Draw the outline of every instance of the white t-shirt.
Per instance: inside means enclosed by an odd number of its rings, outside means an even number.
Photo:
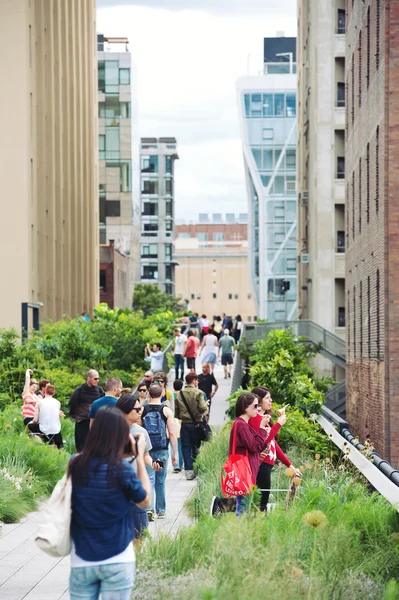
[[[184,350],[184,345],[187,340],[187,336],[184,334],[179,334],[181,335],[175,337],[175,354],[183,354]]]
[[[163,360],[164,354],[161,350],[156,352],[151,352],[149,356],[145,359],[146,361],[151,363],[151,371],[154,373],[159,372],[163,370]]]
[[[46,435],[53,435],[59,433],[61,430],[61,425],[59,413],[60,411],[60,402],[51,396],[47,396],[38,401],[39,409],[39,425],[40,431]]]
[[[132,541],[125,550],[119,554],[115,556],[109,558],[102,561],[95,561],[93,562],[84,560],[77,555],[74,544],[72,542],[71,557],[71,567],[91,567],[101,565],[111,564],[128,563],[135,563],[135,553]]]

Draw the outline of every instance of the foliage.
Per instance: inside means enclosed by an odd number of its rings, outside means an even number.
[[[133,310],[138,311],[142,311],[146,317],[158,311],[170,311],[176,314],[184,309],[184,307],[181,303],[181,300],[160,290],[157,284],[136,284],[134,288],[133,303]]]

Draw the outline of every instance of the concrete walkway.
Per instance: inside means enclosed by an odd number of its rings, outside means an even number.
[[[40,551],[34,542],[34,538],[40,518],[40,513],[36,512],[16,524],[4,525],[0,531],[0,598],[7,600],[65,600],[69,599],[68,586],[68,580],[70,568],[70,558],[66,557],[61,559],[53,558]],[[161,532],[167,534],[175,533],[181,526],[189,525],[190,520],[184,508],[184,504],[197,485],[195,481],[185,481],[184,472],[176,474],[169,471],[166,479],[167,499],[167,517],[150,524],[149,529],[151,536],[157,536]],[[230,394],[231,379],[225,380],[222,366],[216,366],[214,373],[219,385],[219,389],[212,402],[211,417],[210,421],[212,425],[221,426],[224,422],[224,414],[227,407],[226,399]],[[174,376],[172,369],[169,375],[170,389]],[[197,373],[202,372],[199,358],[197,364]]]

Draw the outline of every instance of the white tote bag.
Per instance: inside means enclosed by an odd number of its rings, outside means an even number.
[[[35,541],[39,548],[51,556],[60,557],[68,555],[71,550],[71,536],[70,532],[71,520],[71,506],[72,484],[71,478],[65,474],[61,480],[57,483],[50,498],[44,506],[41,512],[42,518],[42,522],[39,526]]]

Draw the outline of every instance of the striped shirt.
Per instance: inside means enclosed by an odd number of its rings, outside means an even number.
[[[21,413],[24,419],[29,418],[34,418],[35,414],[35,409],[38,396],[30,392],[26,394],[24,393],[23,392],[22,397],[24,402]]]

